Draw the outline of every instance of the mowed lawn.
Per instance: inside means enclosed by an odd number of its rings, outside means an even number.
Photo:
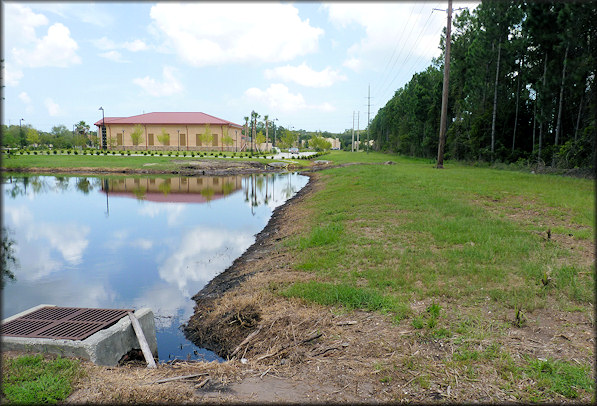
[[[563,310],[592,305],[594,284],[593,251],[582,251],[594,241],[594,184],[592,180],[448,164],[444,170],[435,169],[431,161],[400,158],[376,153],[359,153],[356,158],[371,162],[395,161],[396,165],[358,165],[328,170],[323,176],[324,187],[308,204],[314,215],[303,220],[309,224],[309,234],[298,237],[294,243],[307,251],[298,268],[314,272],[322,283],[359,286],[388,297],[397,305],[415,299],[440,296],[458,299],[472,304],[487,297],[511,307],[522,306],[528,311],[545,306],[549,298],[558,298]],[[336,152],[326,158],[339,162],[355,160],[354,154]],[[553,289],[541,282],[543,278],[550,278]]]

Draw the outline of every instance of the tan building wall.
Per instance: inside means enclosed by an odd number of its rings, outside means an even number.
[[[108,179],[108,193],[122,193],[131,197],[142,197],[146,194],[157,193],[167,196],[177,194],[212,196],[216,198],[220,196],[224,196],[242,188],[242,176],[220,176],[216,177],[182,177],[160,178],[130,178]],[[104,184],[101,188],[105,193]]]
[[[339,149],[341,148],[341,144],[339,139],[337,138],[325,138],[326,141],[330,142],[332,150],[333,149]]]
[[[210,129],[212,136],[211,142],[206,143],[201,140],[200,135],[204,134],[206,130],[205,125],[140,125],[143,129],[140,142],[138,146],[134,146],[132,140],[131,135],[135,129],[136,125],[126,124],[128,125],[105,123],[108,143],[108,149],[154,150],[223,151],[240,151],[243,147],[243,141],[240,128],[223,125],[211,125]],[[158,139],[163,130],[169,135],[169,142],[166,144],[161,143]],[[224,145],[223,140],[226,133],[232,138],[231,144]]]

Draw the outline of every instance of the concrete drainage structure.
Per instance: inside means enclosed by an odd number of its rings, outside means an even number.
[[[116,366],[121,358],[132,349],[140,349],[140,344],[134,331],[130,318],[127,316],[122,318],[113,325],[97,332],[83,340],[14,337],[1,335],[1,345],[2,351],[18,351],[38,353],[49,353],[67,357],[78,357],[89,360],[97,365],[110,366]],[[157,359],[158,353],[153,311],[147,307],[134,311],[134,316],[138,319],[153,356]],[[2,321],[2,324],[6,323],[42,308],[55,305],[42,304],[10,317]]]

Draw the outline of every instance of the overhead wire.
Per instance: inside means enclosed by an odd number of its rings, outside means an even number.
[[[408,24],[404,24],[402,28],[402,30],[398,36],[398,33],[394,39],[394,41],[396,45],[394,46],[392,54],[388,60],[382,74],[384,76],[384,80],[387,73],[387,69],[393,59],[399,44],[402,44],[397,39],[401,38]],[[412,21],[410,20],[414,11],[415,7],[413,6],[411,9],[411,11],[407,21]]]
[[[403,58],[401,66],[404,66],[407,62],[412,54],[415,48],[418,46],[421,36],[425,31],[429,25],[433,13],[432,9],[424,25],[409,51],[406,57]],[[390,95],[388,94],[388,90],[391,89],[391,86],[399,75],[405,71],[401,68],[400,71],[396,73],[390,83],[389,83],[382,88],[380,93],[376,92],[376,96],[379,100],[378,101],[382,100],[381,97],[383,95],[388,95],[388,101]],[[411,65],[411,69],[408,72],[426,56],[421,56],[416,60],[418,61]],[[433,35],[436,36],[444,28],[442,27]],[[393,65],[395,66],[399,59],[398,57]]]
[[[385,83],[392,74],[397,62],[403,54],[403,50],[405,49],[405,41],[401,41],[401,45],[400,50],[393,63],[391,67],[384,76],[382,80],[379,84],[378,88],[384,88]],[[410,25],[410,17],[405,26],[409,25],[411,26],[410,30],[408,33],[407,37],[411,37],[410,36],[416,24],[414,22]],[[417,11],[418,15],[425,5],[424,2]],[[411,16],[414,11],[414,6],[411,13]]]

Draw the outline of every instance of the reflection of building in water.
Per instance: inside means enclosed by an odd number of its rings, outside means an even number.
[[[134,197],[138,199],[159,202],[194,203],[202,203],[224,197],[242,187],[242,178],[238,176],[220,176],[216,177],[183,177],[161,178],[131,178],[107,179],[102,185],[102,192],[107,193],[112,196]]]

